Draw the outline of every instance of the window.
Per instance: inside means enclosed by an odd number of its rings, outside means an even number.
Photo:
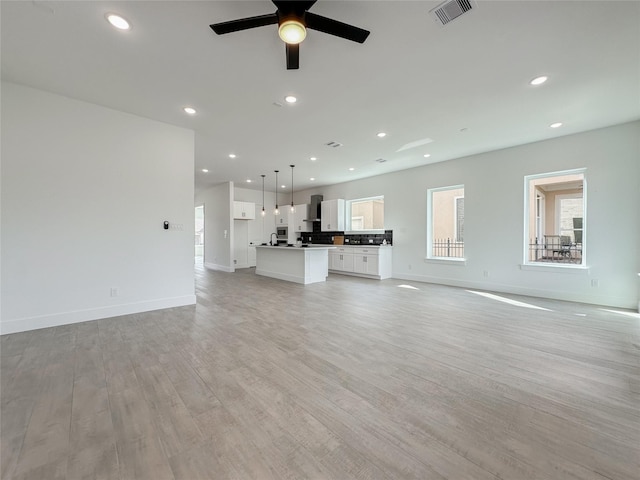
[[[443,187],[428,190],[428,205],[427,258],[444,259],[464,259],[464,184],[455,186]]]
[[[347,226],[347,231],[361,231],[384,230],[384,196],[371,197],[347,201],[347,208],[346,216],[349,222]]]
[[[525,176],[525,264],[558,264],[583,265],[585,256],[584,227],[586,223],[585,199],[586,193],[585,169]]]

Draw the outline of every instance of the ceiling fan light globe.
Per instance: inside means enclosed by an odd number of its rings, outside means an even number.
[[[305,39],[306,35],[306,29],[304,25],[297,20],[286,20],[280,24],[278,31],[280,37],[285,43],[294,45],[301,43]]]

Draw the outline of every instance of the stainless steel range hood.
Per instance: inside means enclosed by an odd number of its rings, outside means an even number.
[[[323,199],[323,195],[316,194],[318,195],[311,195],[310,200],[310,206],[308,212],[309,218],[305,219],[305,221],[317,221],[321,220],[321,203]]]

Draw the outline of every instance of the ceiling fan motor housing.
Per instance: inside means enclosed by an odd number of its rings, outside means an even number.
[[[307,11],[315,4],[316,0],[271,0],[278,10],[274,13],[228,21],[210,25],[211,29],[218,35],[274,24],[278,24],[278,32],[281,39],[285,42],[286,52],[287,69],[299,69],[299,43],[305,39],[307,28],[325,33],[359,43],[363,43],[369,35],[369,31]]]

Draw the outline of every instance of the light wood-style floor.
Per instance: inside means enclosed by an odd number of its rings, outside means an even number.
[[[332,275],[326,283],[303,286],[257,276],[249,269],[232,274],[196,269],[198,305],[3,336],[1,346],[2,479],[305,479],[547,479],[631,480],[640,478],[640,319],[592,306],[508,296],[549,310],[510,305],[460,289],[391,279],[379,281]]]

